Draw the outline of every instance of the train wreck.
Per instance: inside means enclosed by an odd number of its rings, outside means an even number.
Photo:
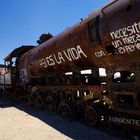
[[[2,90],[11,97],[16,100],[26,100],[28,105],[31,106],[44,109],[47,111],[55,112],[64,118],[72,120],[73,119],[77,119],[84,118],[90,126],[97,126],[101,124],[103,119],[109,125],[114,124],[119,125],[125,128],[140,129],[140,88],[139,84],[140,80],[140,22],[139,23],[140,15],[140,0],[114,0],[99,9],[80,22],[56,36],[48,35],[42,35],[43,41],[40,38],[38,46],[22,46],[12,51],[5,59],[5,74],[3,75],[4,83],[2,84]],[[101,74],[101,69],[103,73]]]

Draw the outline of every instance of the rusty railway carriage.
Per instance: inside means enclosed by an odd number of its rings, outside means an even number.
[[[12,90],[11,95],[15,98],[24,98],[28,99],[28,105],[43,108],[49,111],[57,112],[59,114],[64,118],[74,119],[78,119],[81,117],[85,117],[89,125],[94,126],[98,125],[101,121],[103,119],[110,124],[115,124],[131,128],[140,129],[140,88],[139,84],[140,80],[140,0],[114,0],[94,12],[74,26],[67,29],[65,31],[54,37],[47,33],[45,42],[40,36],[39,45],[37,46],[23,46],[14,50],[5,59],[6,70],[5,79],[9,76],[11,81],[7,86],[6,81],[4,85],[6,91]]]

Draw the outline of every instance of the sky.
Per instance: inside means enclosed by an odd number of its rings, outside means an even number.
[[[16,48],[17,48],[23,45],[37,45],[37,43],[36,42],[41,34],[49,32],[55,36],[56,35],[63,31],[68,27],[70,27],[80,21],[80,18],[83,18],[87,16],[96,9],[100,7],[109,1],[110,0],[0,0],[0,54],[0,64],[4,64],[4,63],[3,59],[12,51]]]

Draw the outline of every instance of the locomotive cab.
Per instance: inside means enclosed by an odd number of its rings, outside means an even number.
[[[13,51],[4,59],[5,61],[5,72],[6,70],[5,75],[5,79],[4,77],[5,82],[4,83],[4,87],[11,87],[11,88],[15,86],[18,86],[19,84],[19,80],[18,67],[18,63],[19,59],[21,56],[23,54],[33,48],[35,46],[22,46],[18,48],[17,48]]]

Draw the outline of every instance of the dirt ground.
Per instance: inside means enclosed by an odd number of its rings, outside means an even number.
[[[56,115],[52,113],[46,113],[46,112],[31,108],[28,107],[24,104],[17,103],[13,105],[10,100],[8,100],[4,98],[0,98],[0,140],[69,140],[73,139],[82,140],[114,140],[121,139],[108,133],[91,128],[85,126],[79,123],[75,122],[71,122],[63,119]]]

